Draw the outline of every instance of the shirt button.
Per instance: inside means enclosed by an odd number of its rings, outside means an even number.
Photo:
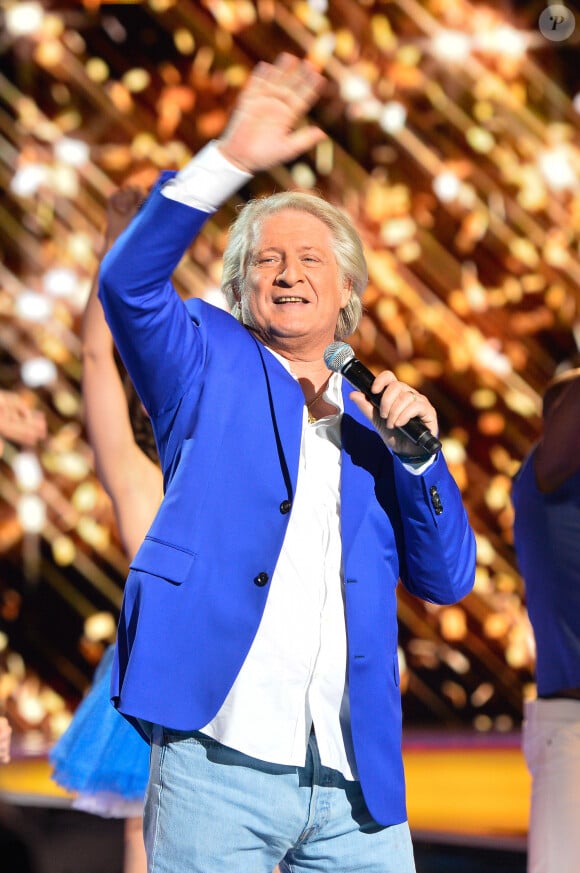
[[[260,572],[253,580],[255,585],[259,587],[263,587],[268,583],[269,579],[268,574],[264,572]]]
[[[288,514],[290,510],[292,505],[290,500],[283,500],[280,505],[279,507],[281,514]]]

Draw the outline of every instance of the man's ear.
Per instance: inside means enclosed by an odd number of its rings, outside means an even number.
[[[342,294],[341,297],[341,308],[344,308],[348,303],[350,299],[352,292],[352,280],[349,276],[343,280]]]

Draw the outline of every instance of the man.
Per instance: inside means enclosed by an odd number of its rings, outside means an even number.
[[[429,401],[385,370],[372,386],[382,397],[379,411],[325,367],[325,346],[356,328],[367,274],[360,239],[344,215],[319,197],[290,192],[250,203],[235,221],[224,257],[223,286],[236,318],[199,301],[186,308],[167,280],[206,217],[254,172],[292,159],[324,137],[318,128],[296,126],[319,95],[324,80],[305,62],[284,54],[273,64],[258,64],[220,141],[205,148],[176,178],[165,177],[102,264],[100,294],[113,335],[154,426],[165,479],[166,498],[131,566],[119,631],[113,696],[120,710],[152,738],[152,763],[145,815],[145,835],[150,873],[218,873],[236,871],[307,870],[378,873],[411,873],[415,867],[406,816],[401,748],[401,710],[397,658],[396,589],[399,575],[411,592],[437,603],[455,602],[473,587],[474,539],[456,487],[441,456],[424,458],[397,428],[416,415],[436,434],[438,418]]]
[[[528,611],[536,642],[537,699],[526,702],[523,730],[523,749],[532,778],[532,792],[528,842],[528,873],[575,873],[580,855],[580,555],[580,367],[559,373],[546,388],[543,400],[543,434],[524,461],[513,483],[514,535],[516,554],[525,585]]]

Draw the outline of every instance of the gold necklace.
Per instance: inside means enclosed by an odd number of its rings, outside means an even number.
[[[315,404],[318,399],[322,396],[328,386],[329,381],[330,377],[328,377],[321,388],[314,396],[306,405],[308,416],[308,423],[311,424],[315,423],[318,419],[310,412],[310,407]]]

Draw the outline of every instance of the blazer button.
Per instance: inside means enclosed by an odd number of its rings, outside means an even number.
[[[268,574],[264,572],[260,572],[253,580],[255,585],[259,587],[263,587],[268,583],[269,579]]]
[[[281,514],[288,514],[290,511],[292,505],[290,500],[283,500],[280,505],[279,507]]]
[[[436,486],[430,486],[430,494],[432,505],[436,515],[442,514],[443,510],[443,506],[441,500],[438,490]]]

